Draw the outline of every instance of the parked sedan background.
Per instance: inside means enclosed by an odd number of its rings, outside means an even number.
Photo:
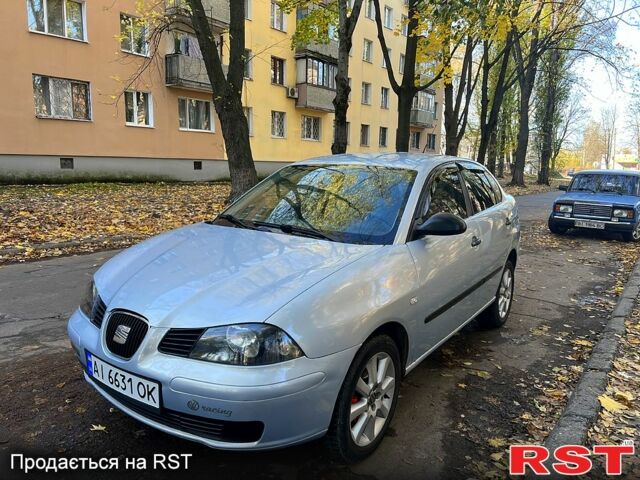
[[[598,230],[620,233],[625,241],[640,241],[640,224],[639,220],[640,204],[640,172],[615,170],[590,170],[580,172],[574,176],[569,186],[560,186],[566,193],[555,199],[548,223],[550,231],[557,234],[563,234],[571,228]]]
[[[511,305],[519,238],[519,220],[513,197],[506,195],[492,175],[478,163],[456,158],[403,154],[334,156],[306,161],[282,168],[231,205],[214,221],[186,227],[152,238],[117,255],[98,270],[83,303],[69,321],[68,332],[89,383],[106,399],[127,414],[160,430],[217,448],[255,450],[282,447],[326,436],[328,447],[347,462],[357,461],[372,453],[381,441],[397,406],[400,379],[474,317],[485,327],[500,327],[507,319]]]

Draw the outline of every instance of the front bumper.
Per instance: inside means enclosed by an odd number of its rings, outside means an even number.
[[[558,227],[565,228],[586,228],[584,227],[576,227],[575,224],[576,220],[583,220],[604,223],[605,227],[604,231],[621,233],[624,232],[632,232],[637,224],[629,222],[615,222],[604,220],[585,218],[569,218],[555,215],[551,215],[549,222]]]
[[[328,429],[337,396],[349,366],[359,346],[328,356],[312,359],[305,357],[275,365],[248,367],[222,365],[168,355],[158,352],[157,345],[168,329],[151,327],[138,351],[128,361],[113,355],[105,346],[103,329],[96,328],[78,309],[69,320],[68,333],[73,347],[85,371],[84,377],[101,395],[123,412],[146,424],[170,434],[216,448],[234,450],[258,450],[282,447],[308,441],[323,435]],[[161,411],[148,409],[89,377],[86,370],[85,349],[116,367],[161,383]]]

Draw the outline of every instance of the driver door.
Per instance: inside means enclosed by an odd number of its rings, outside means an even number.
[[[465,233],[448,236],[428,236],[409,241],[408,248],[414,260],[418,275],[418,284],[415,296],[422,321],[416,327],[416,357],[422,356],[436,347],[458,330],[475,312],[475,304],[468,294],[474,283],[479,263],[478,248],[475,244],[478,236],[477,226],[469,225]],[[468,218],[471,211],[471,207],[464,189],[458,166],[454,164],[448,164],[437,169],[427,181],[415,215],[417,225],[421,224],[433,215],[442,212],[454,214],[464,219]]]

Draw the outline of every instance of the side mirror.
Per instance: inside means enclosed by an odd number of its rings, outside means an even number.
[[[466,222],[461,218],[453,214],[447,213],[437,213],[432,216],[426,221],[415,228],[413,236],[413,239],[421,238],[428,235],[443,236],[456,235],[464,233],[467,228]]]
[[[563,184],[559,185],[559,187],[560,192],[561,191],[566,191],[564,192],[568,191],[568,185]]]

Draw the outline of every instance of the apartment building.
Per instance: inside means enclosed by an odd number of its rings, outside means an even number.
[[[0,176],[97,175],[163,177],[185,180],[206,180],[228,176],[223,139],[211,100],[212,91],[198,45],[180,3],[168,5],[165,13],[179,20],[156,41],[149,42],[149,32],[137,21],[139,0],[14,0],[2,3],[0,21],[5,38],[0,47],[6,82],[0,94]],[[292,48],[291,37],[304,10],[285,14],[273,0],[245,0],[247,59],[243,100],[250,127],[252,149],[258,172],[265,175],[284,163],[329,153],[333,135],[333,98],[335,94],[336,42]],[[354,37],[350,66],[349,152],[394,151],[397,99],[390,88],[385,68],[401,71],[406,30],[401,27],[407,14],[404,0],[385,0],[383,10],[392,63],[386,66],[377,39],[373,3],[366,1]],[[412,114],[411,151],[440,152],[440,92],[428,91],[416,97]],[[226,31],[229,21],[228,0],[202,0],[219,41],[223,62],[229,58]]]

